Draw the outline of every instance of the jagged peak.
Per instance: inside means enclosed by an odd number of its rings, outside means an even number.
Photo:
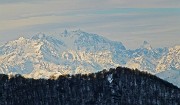
[[[63,33],[62,32],[61,37],[67,37],[68,39],[68,37],[72,39],[73,39],[74,36],[75,42],[77,42],[76,40],[79,40],[80,39],[80,40],[85,38],[87,40],[91,41],[93,44],[93,41],[99,43],[110,43],[116,45],[114,44],[119,45],[123,47],[121,49],[125,50],[126,49],[122,43],[121,42],[113,41],[110,40],[103,36],[97,34],[91,33],[86,32],[80,29],[71,31],[69,31],[65,29]],[[81,41],[78,41],[78,43],[79,42]]]
[[[144,40],[143,45],[148,45],[150,43],[146,41],[145,42]]]
[[[18,40],[25,40],[27,39],[23,37],[19,37]]]
[[[67,34],[68,33],[66,29],[64,30],[64,34]]]
[[[39,39],[43,39],[47,36],[45,34],[40,32],[41,33],[38,33],[31,38],[33,39],[37,39],[35,40]]]
[[[79,33],[83,33],[85,32],[80,29],[78,29],[71,32]]]
[[[65,29],[63,33],[62,33],[64,37],[67,37],[69,33],[67,33],[69,32]]]
[[[175,45],[174,48],[176,49],[180,49],[180,45]]]
[[[73,37],[86,36],[88,37],[93,36],[97,36],[95,37],[99,36],[100,38],[100,35],[95,34],[86,32],[81,30],[82,29],[74,30],[69,30],[65,29],[64,32],[62,32],[60,36],[63,37]],[[104,37],[103,38],[104,40]]]
[[[74,30],[72,31],[65,29],[61,34],[62,37],[66,37],[74,35],[80,35],[81,33],[85,33],[79,29],[80,30]]]
[[[144,41],[142,45],[141,44],[141,48],[144,48],[150,50],[152,49],[152,46],[148,43],[150,42]]]
[[[23,37],[19,37],[18,39],[11,41],[8,42],[4,45],[8,45],[11,44],[9,45],[17,43],[23,43],[21,42],[25,43],[28,39],[27,39]]]
[[[43,33],[38,33],[31,38],[31,39],[36,40],[48,40],[52,41],[53,40],[57,40],[57,38],[51,35],[50,35]]]
[[[99,35],[91,33],[86,32],[80,29],[76,30],[74,30],[70,32],[71,34],[79,36],[80,35],[90,35],[99,36]]]

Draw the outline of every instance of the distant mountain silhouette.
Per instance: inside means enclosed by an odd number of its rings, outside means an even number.
[[[141,72],[138,70],[134,70],[127,68],[118,67],[117,69],[104,70],[100,72],[88,74],[64,75],[60,76],[58,79],[54,79],[54,76],[47,80],[43,79],[26,79],[19,75],[12,76],[8,77],[7,75],[1,74],[0,77],[0,105],[180,105],[180,89],[177,87],[153,75],[149,74],[145,72]]]

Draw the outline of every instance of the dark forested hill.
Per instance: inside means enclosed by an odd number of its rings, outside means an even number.
[[[141,72],[137,70],[131,70],[131,69],[119,67],[115,69],[111,69],[108,71],[104,70],[100,72],[86,75],[77,74],[72,76],[68,75],[60,76],[57,80],[52,79],[53,77],[49,80],[41,79],[36,80],[32,79],[26,79],[18,75],[15,76],[10,79],[9,80],[7,75],[0,75],[0,105],[180,105],[180,89],[167,82],[147,73]]]

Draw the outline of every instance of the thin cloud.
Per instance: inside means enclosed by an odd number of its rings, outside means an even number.
[[[143,40],[146,36],[153,36],[152,34],[158,34],[158,37],[154,36],[155,37],[160,40],[159,35],[164,40],[168,40],[170,34],[177,37],[179,36],[180,30],[177,28],[180,27],[180,0],[118,0],[58,0],[30,0],[25,2],[24,0],[0,0],[0,36],[1,34],[0,42],[4,42],[10,40],[6,35],[13,35],[14,38],[19,36],[19,34],[26,33],[37,33],[38,31],[51,32],[59,32],[64,29],[67,28],[73,29],[76,28],[84,29],[85,31],[92,32],[103,35],[111,39],[125,42],[126,39],[130,39],[135,38],[136,43],[144,34]],[[174,43],[179,43],[175,38],[171,41]],[[136,47],[130,41],[130,47]]]

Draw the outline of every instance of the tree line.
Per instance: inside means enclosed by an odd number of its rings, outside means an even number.
[[[0,105],[180,105],[180,89],[172,84],[146,72],[141,72],[135,68],[135,70],[123,67],[117,67],[116,69],[104,70],[96,73],[86,74],[64,75],[59,76],[56,80],[53,76],[49,79],[40,79],[24,78],[23,76],[19,75],[12,76],[11,78],[4,74],[0,74]]]

